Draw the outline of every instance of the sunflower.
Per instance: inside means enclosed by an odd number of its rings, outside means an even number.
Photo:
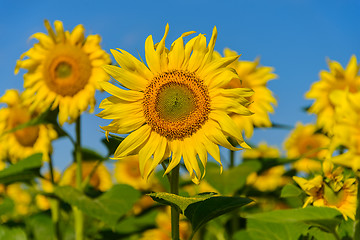
[[[40,185],[42,190],[47,193],[52,193],[54,188],[54,186],[51,181],[51,177],[50,172],[48,172],[44,174],[44,178],[40,179]],[[50,207],[50,199],[46,196],[41,194],[37,194],[35,200],[36,200],[36,204],[40,210],[48,210]],[[55,170],[54,169],[53,175],[54,173],[54,181],[56,185],[59,182],[61,175],[59,171]]]
[[[124,158],[120,160],[115,163],[114,174],[115,177],[118,183],[128,184],[136,189],[145,191],[150,190],[155,191],[154,187],[155,188],[159,188],[159,184],[156,180],[156,179],[152,174],[147,181],[141,177],[141,175],[139,169],[139,159],[138,155],[132,155],[134,156],[129,156]]]
[[[292,165],[297,171],[301,171],[309,173],[315,171],[321,171],[321,162],[318,160],[322,160],[327,157],[329,152],[328,148],[330,143],[330,139],[325,135],[317,132],[317,127],[313,124],[308,124],[304,125],[301,123],[297,123],[295,129],[291,132],[286,140],[285,139],[284,146],[288,158],[300,158]]]
[[[328,161],[323,163],[323,175],[316,175],[313,179],[309,180],[295,176],[293,178],[297,183],[306,193],[309,197],[305,201],[304,207],[311,203],[315,206],[324,206],[334,208],[340,211],[343,215],[346,221],[349,218],[355,220],[355,215],[357,203],[357,183],[355,178],[345,178],[342,172],[342,169],[340,168],[333,169],[334,167],[332,163]]]
[[[246,181],[247,185],[251,185],[252,186],[256,189],[263,192],[272,191],[276,190],[277,188],[285,185],[290,182],[290,181],[289,177],[283,176],[286,172],[285,166],[281,165],[277,166],[275,166],[268,169],[258,174],[258,173],[254,172],[252,173],[248,176]]]
[[[140,240],[151,240],[155,239],[160,240],[171,240],[171,217],[170,212],[168,207],[165,211],[160,211],[156,217],[156,226],[157,228],[144,231],[144,232],[141,237]],[[179,223],[179,239],[189,239],[189,238],[191,234],[191,229],[190,224],[187,220],[181,219]]]
[[[279,187],[284,185],[289,182],[289,178],[284,175],[286,171],[285,167],[282,165],[278,165],[280,166],[275,166],[265,170],[260,173],[254,172],[249,175],[246,180],[247,184],[252,186],[258,190],[264,192],[269,191],[273,191]],[[279,158],[281,154],[279,149],[275,147],[268,146],[265,142],[261,142],[256,148],[249,149],[245,149],[243,153],[243,158],[247,160],[254,159],[258,159],[263,160],[265,163],[267,159]]]
[[[108,77],[101,67],[102,65],[110,63],[110,57],[100,46],[101,37],[98,35],[89,35],[86,39],[84,34],[85,30],[82,25],[77,25],[72,32],[64,31],[62,21],[54,21],[55,31],[52,28],[49,22],[45,19],[45,26],[48,32],[48,36],[44,33],[36,33],[31,37],[40,41],[26,52],[22,54],[15,67],[16,75],[21,67],[29,71],[24,75],[24,96],[27,102],[31,103],[31,110],[39,107],[45,110],[51,106],[53,110],[59,106],[59,121],[62,126],[64,122],[72,122],[79,117],[79,115],[90,107],[90,112],[93,111],[95,103],[95,90],[100,88],[98,82],[107,81]]]
[[[230,81],[227,87],[230,88],[236,88],[241,87],[250,88],[254,91],[253,95],[247,98],[251,103],[248,107],[250,111],[254,113],[253,115],[245,117],[237,114],[232,114],[231,116],[240,129],[244,130],[246,137],[250,138],[253,134],[254,127],[271,127],[272,124],[269,117],[269,113],[274,113],[274,106],[277,102],[272,93],[267,87],[267,81],[277,78],[277,75],[273,73],[273,67],[259,66],[259,58],[254,61],[236,61],[228,66],[235,70],[239,77]],[[228,49],[224,49],[224,56],[227,57],[238,56],[237,52]],[[220,57],[220,54],[216,54]]]
[[[25,123],[38,116],[39,112],[35,111],[29,112],[28,105],[24,103],[23,93],[20,95],[18,91],[12,89],[7,91],[0,99],[0,103],[4,103],[8,106],[0,109],[0,144],[3,151],[2,157],[8,158],[11,162],[15,162],[36,153],[43,153],[43,161],[48,161],[52,150],[51,141],[57,138],[57,134],[50,124],[42,124],[28,127],[11,132],[10,130],[21,124]]]
[[[335,117],[334,105],[331,103],[330,98],[331,93],[335,90],[347,90],[353,93],[359,91],[360,85],[359,65],[358,65],[356,57],[352,56],[345,70],[338,62],[329,60],[328,63],[330,71],[320,71],[320,80],[312,84],[311,89],[306,93],[305,97],[309,99],[314,99],[314,102],[308,111],[311,113],[317,114],[317,125],[325,130],[324,131],[332,134],[333,132],[334,119]]]
[[[123,88],[118,87],[106,82],[102,83],[102,87],[113,96],[103,100],[99,107],[105,109],[97,115],[105,119],[114,119],[109,125],[101,128],[107,133],[130,134],[121,143],[114,154],[114,159],[121,159],[129,155],[139,154],[139,165],[142,176],[149,176],[156,166],[171,155],[171,160],[164,174],[168,174],[183,159],[193,181],[199,183],[200,178],[204,176],[205,171],[201,174],[197,156],[205,168],[208,152],[221,166],[219,145],[234,150],[239,150],[229,143],[226,137],[231,137],[236,140],[241,147],[249,147],[244,141],[240,130],[228,115],[232,113],[243,115],[252,114],[246,107],[249,103],[246,98],[252,95],[252,89],[243,88],[225,89],[224,87],[237,75],[226,66],[237,60],[238,56],[216,59],[212,58],[213,50],[217,35],[216,26],[207,47],[205,35],[201,34],[191,39],[184,47],[183,38],[194,32],[187,32],[181,35],[172,45],[170,49],[165,48],[165,41],[169,28],[167,24],[164,36],[155,46],[151,34],[145,41],[145,56],[148,66],[123,50],[111,50],[120,67],[110,65],[103,67]],[[145,172],[145,167],[150,160],[150,166]]]
[[[274,158],[279,158],[281,154],[280,155],[280,150],[276,147],[268,146],[266,142],[260,142],[256,148],[249,149],[245,149],[243,152],[243,158],[246,159],[255,159]]]
[[[82,161],[82,180],[85,180],[92,172],[95,166],[96,168],[89,181],[89,185],[95,189],[104,192],[112,187],[112,181],[110,173],[106,167],[102,163],[97,166],[97,161]],[[59,182],[60,186],[69,185],[75,187],[76,185],[76,172],[77,164],[73,163],[65,170],[62,177]]]
[[[14,215],[28,215],[31,211],[31,205],[32,199],[30,193],[25,189],[24,189],[20,183],[12,183],[14,184],[7,185],[6,188],[6,195],[14,201],[14,211],[15,209]]]
[[[359,105],[360,97],[360,92],[355,93],[351,93],[348,91],[343,91],[337,90],[332,93],[330,97],[332,103],[334,104],[336,116],[334,126],[334,132],[331,143],[330,152],[333,153],[340,146],[347,149],[346,153],[341,153],[333,157],[333,162],[354,169],[352,170],[356,171],[360,170],[360,103]]]

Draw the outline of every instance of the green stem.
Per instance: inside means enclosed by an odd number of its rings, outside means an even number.
[[[171,224],[172,240],[179,240],[179,218],[180,216],[179,209],[173,206],[171,206]],[[174,194],[178,195],[179,191],[179,176],[180,164],[179,164],[171,171],[170,186],[170,191],[173,195]]]
[[[81,129],[80,115],[79,117],[76,121],[76,132],[75,153],[75,158],[77,166],[76,171],[76,188],[80,191],[82,191],[82,163],[81,142]],[[83,214],[77,207],[73,206],[74,217],[75,223],[75,230],[76,240],[83,240],[84,222]]]
[[[56,199],[52,199],[48,200],[50,201],[51,214],[54,230],[55,240],[61,240],[60,221],[60,212],[59,201]],[[53,165],[52,156],[50,156],[49,163],[50,175],[50,179],[53,186],[55,186],[54,170]]]
[[[238,224],[238,211],[233,211],[232,216],[230,222],[231,220],[231,235],[235,233],[239,227]],[[235,152],[231,150],[230,151],[230,164],[229,169],[230,169],[234,168],[235,164]]]
[[[357,177],[357,204],[356,215],[354,225],[355,223],[355,228],[354,239],[360,239],[360,177]]]
[[[230,151],[230,166],[229,167],[230,169],[234,167],[235,157],[235,152],[231,150]]]

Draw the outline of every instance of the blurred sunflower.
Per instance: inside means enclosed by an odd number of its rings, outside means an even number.
[[[333,165],[330,161],[323,162],[323,176],[319,175],[315,176],[313,179],[309,180],[295,176],[293,178],[298,185],[309,195],[305,202],[304,207],[311,203],[315,206],[324,206],[334,208],[340,211],[343,215],[346,221],[348,217],[355,220],[355,215],[357,203],[357,183],[355,178],[346,178],[342,173],[342,169],[340,168],[333,169]]]
[[[355,172],[360,170],[360,101],[360,92],[355,93],[351,93],[348,91],[342,91],[338,90],[333,92],[330,97],[331,101],[335,108],[336,117],[334,127],[334,132],[331,143],[330,153],[334,153],[334,152],[340,145],[342,149],[346,148],[348,151],[341,151],[332,158],[333,162],[353,169]]]
[[[298,171],[309,173],[319,171],[321,170],[321,162],[318,160],[323,160],[329,152],[328,148],[330,143],[330,139],[325,135],[317,132],[317,127],[312,124],[308,124],[304,125],[301,123],[297,123],[295,129],[291,132],[287,138],[284,143],[284,148],[286,152],[288,158],[301,158],[293,163],[293,167]]]
[[[54,187],[51,181],[51,179],[50,172],[48,172],[44,174],[44,178],[41,178],[40,181],[40,187],[44,192],[48,193],[52,193]],[[48,210],[50,207],[50,203],[49,199],[45,195],[39,194],[35,198],[37,206],[42,210]],[[60,171],[54,170],[54,182],[57,183],[58,183],[61,177]]]
[[[281,154],[280,155],[280,150],[276,147],[268,146],[266,142],[260,142],[257,147],[250,149],[245,149],[243,152],[243,158],[246,159],[255,159],[274,158],[279,158]]]
[[[250,88],[254,91],[253,95],[247,98],[251,103],[248,107],[250,111],[254,113],[253,115],[245,117],[237,114],[232,114],[230,115],[240,129],[244,130],[246,138],[250,138],[253,134],[254,127],[271,127],[272,124],[269,117],[269,113],[273,113],[277,102],[272,93],[267,87],[268,81],[277,78],[277,75],[273,73],[273,68],[271,67],[259,66],[259,58],[254,61],[234,61],[229,67],[234,69],[240,78],[233,78],[226,87],[229,88],[237,88],[241,87]],[[224,56],[227,57],[238,56],[237,52],[228,49],[224,49]],[[219,53],[218,57],[221,57]]]
[[[118,183],[128,184],[136,189],[145,191],[150,189],[154,191],[155,191],[154,187],[156,188],[157,183],[155,178],[151,176],[150,176],[148,180],[143,179],[140,173],[139,166],[139,156],[137,155],[132,155],[134,156],[129,156],[124,158],[120,160],[115,163],[114,173],[115,179],[116,179]]]
[[[141,240],[171,240],[171,220],[170,211],[160,211],[157,216],[156,219],[156,224],[157,228],[155,229],[150,229],[145,231],[140,239]],[[185,240],[190,238],[191,230],[190,224],[188,221],[184,220],[180,220],[179,225],[179,239]]]
[[[284,176],[284,174],[286,171],[285,166],[281,165],[277,166],[275,166],[268,169],[258,174],[258,173],[254,172],[252,173],[248,176],[246,181],[247,185],[251,185],[252,186],[256,189],[263,192],[272,191],[276,190],[277,188],[285,185],[291,181],[291,178]]]
[[[49,22],[45,19],[45,26],[48,32],[48,36],[44,33],[36,33],[31,37],[40,41],[26,52],[22,54],[15,67],[16,75],[21,67],[29,71],[24,75],[24,97],[27,103],[31,103],[31,111],[36,108],[40,107],[44,110],[52,106],[52,109],[59,107],[59,122],[62,126],[64,122],[72,122],[79,117],[79,115],[90,107],[90,112],[93,111],[95,103],[95,90],[100,88],[98,82],[105,81],[109,79],[107,75],[100,66],[111,63],[110,57],[100,46],[101,37],[98,35],[89,35],[86,39],[84,34],[85,30],[82,25],[77,25],[72,32],[64,31],[62,21],[54,21],[55,31],[52,28]]]
[[[118,183],[127,184],[133,187],[138,190],[145,192],[153,191],[158,192],[164,191],[163,187],[159,183],[154,175],[152,175],[146,180],[141,176],[139,168],[139,157],[140,156],[136,155],[125,157],[115,163],[114,174],[115,178]],[[142,195],[142,196],[134,205],[133,210],[134,214],[138,214],[145,210],[154,205],[154,202],[150,196],[146,195]]]
[[[0,144],[3,152],[2,157],[9,158],[10,162],[15,162],[36,153],[42,153],[44,162],[49,160],[49,155],[52,151],[51,141],[57,138],[57,134],[50,124],[42,124],[28,127],[11,132],[7,132],[19,125],[27,122],[38,116],[39,112],[36,111],[30,112],[28,106],[24,102],[23,94],[20,95],[17,90],[12,89],[7,91],[0,99],[0,103],[4,103],[8,106],[0,109]]]
[[[96,169],[92,175],[89,181],[89,185],[95,189],[104,192],[112,187],[112,179],[110,173],[106,167],[101,162],[97,167],[97,161],[82,161],[82,180],[84,181],[92,172],[96,165]],[[60,186],[68,185],[76,187],[76,172],[77,164],[73,162],[64,172],[62,177],[59,182]]]
[[[15,215],[26,215],[30,213],[31,211],[31,205],[32,199],[30,193],[24,189],[20,183],[14,183],[6,186],[5,194],[9,197],[14,201],[15,209]]]
[[[256,189],[263,192],[276,190],[278,187],[283,186],[288,183],[292,179],[283,175],[287,171],[283,165],[278,165],[280,166],[275,166],[265,170],[260,173],[254,172],[248,176],[246,181],[247,185],[251,185]],[[268,146],[265,142],[261,142],[256,148],[249,149],[245,149],[243,153],[243,158],[247,160],[253,159],[257,159],[265,161],[268,159],[279,158],[281,154],[279,149],[275,147]]]
[[[329,60],[328,63],[330,71],[324,71],[324,70],[320,72],[320,81],[313,83],[310,89],[305,96],[306,98],[315,100],[311,106],[308,111],[311,113],[317,114],[317,125],[322,128],[326,132],[332,134],[335,116],[334,107],[330,100],[331,93],[335,90],[347,90],[353,93],[359,91],[360,85],[359,65],[357,62],[356,56],[352,56],[345,70],[338,62]]]
[[[229,143],[226,137],[231,137],[236,140],[241,147],[249,147],[244,141],[239,129],[228,114],[250,115],[252,113],[246,107],[249,103],[246,97],[252,96],[252,90],[245,88],[223,89],[237,75],[226,66],[237,60],[238,56],[216,59],[212,57],[217,34],[215,27],[208,46],[204,35],[200,34],[192,39],[184,46],[183,38],[194,32],[185,32],[172,44],[170,49],[165,48],[165,41],[169,28],[166,24],[165,34],[159,43],[155,45],[151,34],[145,41],[145,56],[148,66],[123,50],[111,51],[120,67],[108,65],[103,68],[126,90],[105,82],[101,86],[113,96],[102,101],[100,108],[105,109],[97,115],[105,119],[114,119],[109,125],[102,127],[107,133],[125,134],[130,133],[118,147],[114,155],[114,159],[121,159],[127,156],[139,154],[139,165],[142,176],[148,177],[155,167],[165,159],[171,156],[171,160],[166,170],[165,174],[169,173],[183,159],[192,179],[197,184],[206,172],[201,173],[196,155],[205,167],[208,153],[221,165],[219,145],[223,146],[232,150],[239,150]],[[146,162],[151,162],[150,167],[145,170]]]

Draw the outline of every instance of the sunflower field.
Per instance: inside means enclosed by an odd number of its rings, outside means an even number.
[[[84,25],[78,24],[72,29],[65,28],[63,22],[44,20],[43,32],[33,32],[29,49],[21,54],[15,64],[14,73],[23,77],[23,90],[7,89],[0,98],[0,240],[207,240],[343,240],[360,240],[359,180],[360,176],[360,66],[355,55],[350,56],[346,67],[332,59],[327,61],[328,69],[320,71],[318,80],[308,87],[305,97],[313,102],[304,111],[317,117],[315,122],[306,124],[299,122],[294,126],[273,123],[270,118],[279,102],[267,83],[279,77],[273,67],[262,65],[259,57],[252,61],[243,60],[237,51],[227,47],[220,52],[215,49],[217,39],[222,37],[214,26],[210,35],[191,31],[182,33],[172,42],[166,40],[170,31],[179,32],[166,24],[162,36],[149,35],[144,41],[145,56],[133,55],[121,46],[113,46],[109,51],[101,47],[102,36],[95,34],[87,34]],[[283,144],[284,151],[269,142],[252,143],[251,138],[258,128],[276,128],[288,130],[288,135]],[[101,131],[103,137],[97,141],[107,149],[107,155],[83,145],[83,131]],[[71,163],[63,170],[59,170],[53,159],[53,151],[69,152],[72,156]],[[87,129],[82,126],[82,115],[95,113],[99,123]],[[55,149],[52,143],[60,139],[69,143],[69,149]],[[95,98],[96,91],[108,94],[97,104]],[[73,126],[72,131],[63,126]]]

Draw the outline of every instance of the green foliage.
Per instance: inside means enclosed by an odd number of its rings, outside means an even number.
[[[325,233],[336,235],[336,229],[342,221],[342,216],[340,212],[332,208],[322,207],[314,207],[310,206],[310,207],[298,209],[293,209],[279,210],[262,213],[252,214],[247,216],[247,231],[252,240],[269,239],[299,239],[300,236],[310,234],[316,238],[314,239],[324,239],[320,237],[327,235]],[[312,227],[316,227],[320,231],[314,231],[308,232],[306,231]]]
[[[14,203],[12,199],[7,197],[3,198],[5,199],[1,199],[0,206],[0,216],[5,214],[10,213],[14,210]]]
[[[101,220],[112,227],[114,227],[120,218],[124,216],[129,210],[131,210],[134,204],[140,197],[140,192],[136,190],[130,186],[126,185],[122,185],[118,184],[120,185],[115,185],[108,191],[96,199],[92,199],[88,197],[75,188],[68,186],[63,186],[55,188],[54,194],[65,202],[73,206],[77,207],[86,214],[97,219]]]
[[[29,217],[27,221],[28,228],[29,228],[32,233],[34,240],[50,240],[54,239],[54,233],[53,224],[50,216],[46,214],[42,213],[40,213]]]
[[[0,183],[4,184],[8,184],[16,182],[24,182],[32,180],[35,178],[40,176],[40,169],[42,165],[42,155],[41,153],[37,153],[35,154],[30,156],[12,165],[10,165],[6,168],[4,170],[0,171]]]
[[[212,193],[204,194],[197,195],[193,197],[184,197],[168,193],[151,193],[150,196],[156,201],[163,204],[170,205],[176,207],[189,219],[192,226],[193,231],[192,235],[201,227],[206,223],[211,220],[223,214],[231,212],[236,209],[245,205],[249,204],[253,200],[247,198],[235,197],[214,196]]]
[[[256,160],[253,160],[244,162],[240,165],[228,170],[224,170],[222,174],[219,173],[219,166],[215,163],[209,162],[206,167],[207,173],[206,171],[205,180],[212,186],[222,195],[232,195],[238,190],[245,186],[247,177],[250,173],[259,171],[261,168],[261,163]]]
[[[303,192],[299,187],[298,187],[293,184],[287,184],[282,188],[280,197],[282,198],[297,197],[304,193]]]
[[[235,197],[214,196],[207,199],[203,201],[194,203],[189,205],[185,211],[184,214],[191,222],[193,228],[193,232],[195,232],[206,223],[211,220],[219,216],[233,211],[238,208],[248,204],[254,200],[252,200],[247,198]]]
[[[118,233],[125,234],[131,234],[140,232],[144,230],[155,226],[155,220],[157,215],[157,211],[150,211],[145,213],[138,216],[132,216],[123,220],[122,220],[115,226],[114,231]]]
[[[9,240],[26,240],[28,239],[26,235],[26,234],[22,228],[18,227],[12,227],[14,228],[7,227],[3,225],[0,225],[0,239]]]

